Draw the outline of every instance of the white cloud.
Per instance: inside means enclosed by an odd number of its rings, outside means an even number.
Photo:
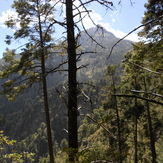
[[[128,34],[128,33],[123,32],[119,30],[114,29],[107,26],[109,25],[105,24],[101,23],[103,24],[100,25],[104,24],[103,25],[104,28],[110,32],[111,32],[118,38],[122,38]],[[125,38],[126,39],[136,42],[139,41],[139,38],[137,34],[135,33],[131,33],[130,35]]]
[[[5,22],[6,21],[12,18],[14,20],[15,24],[14,29],[11,29],[14,31],[18,29],[20,29],[20,20],[18,14],[18,13],[13,10],[9,9],[10,10],[4,11],[2,12],[2,16],[0,16],[0,27],[6,28],[8,27],[4,24]],[[31,21],[34,21],[30,23],[30,27],[31,26],[35,23],[34,22],[38,20],[38,18],[34,16],[33,17],[27,16],[31,18]],[[48,16],[48,18],[54,17],[55,16],[51,14],[51,15]],[[44,20],[44,17],[41,17],[41,20]]]
[[[117,11],[113,11],[113,12],[110,16],[111,19],[114,24],[117,20],[120,13],[120,12],[116,10]]]
[[[94,21],[95,24],[99,24],[102,20],[102,19],[101,15],[92,11],[90,14],[91,19],[87,16],[85,17],[83,21],[85,26],[85,28],[90,28],[94,26],[94,24],[93,23]],[[92,23],[92,19],[93,21]]]
[[[86,29],[88,29],[95,26],[94,25],[93,23],[98,24],[105,28],[108,31],[113,33],[116,37],[121,38],[122,38],[128,34],[124,32],[121,32],[123,31],[117,29],[113,29],[109,23],[104,23],[103,17],[101,15],[90,8],[86,8],[89,10],[91,10],[90,14],[91,20],[89,17],[86,12],[83,12],[84,11],[86,10],[81,7],[79,8],[77,9],[79,10],[74,10],[74,14],[77,14],[78,11],[81,10],[79,11],[84,13],[81,14],[84,19],[83,18],[83,23]],[[110,15],[112,23],[115,23],[120,13],[121,12],[117,10],[115,11]],[[124,38],[135,42],[140,40],[139,39],[139,38],[136,33],[134,33],[130,34],[128,37]],[[74,5],[77,7],[80,6],[80,2],[78,1],[74,1]],[[78,15],[75,19],[75,20],[77,23],[80,19]],[[61,7],[61,3],[57,3],[58,7]],[[81,26],[81,23],[78,24]],[[65,17],[65,12],[64,15]],[[93,20],[93,22],[91,21]]]
[[[91,19],[87,16],[85,17],[83,21],[86,29],[93,27],[94,27],[94,25],[91,20],[92,19],[96,25],[97,24],[98,24],[102,26],[108,31],[113,33],[116,37],[121,38],[128,34],[127,33],[120,31],[122,30],[117,29],[113,29],[109,23],[105,23],[102,21],[104,21],[102,16],[98,13],[93,10],[90,10],[93,12],[90,12]],[[14,11],[10,9],[8,10],[4,12],[2,12],[2,15],[0,17],[0,27],[6,28],[8,27],[4,25],[4,23],[7,19],[8,20],[9,17],[17,18],[18,16],[18,14]],[[133,41],[139,41],[139,38],[136,33],[133,33],[131,34],[127,37],[125,38]],[[112,14],[111,16],[113,24],[116,21],[114,16]],[[78,1],[74,1],[76,2],[75,5],[78,6],[79,4],[79,2]],[[83,12],[82,16],[84,17],[87,14]],[[77,18],[74,20],[78,21],[79,19],[79,17],[75,17]],[[83,8],[80,8],[80,11],[83,11]],[[18,22],[17,26],[18,28],[20,27]],[[118,14],[118,12],[115,12],[114,15]],[[59,3],[56,5],[60,6],[61,4]]]
[[[93,11],[90,14],[90,15],[95,24],[98,24],[105,28],[106,30],[114,34],[116,37],[121,38],[122,38],[128,34],[129,33],[126,33],[118,29],[113,29],[109,23],[104,23],[103,20],[102,16],[98,13]],[[93,27],[94,27],[94,25],[88,16],[84,18],[84,24],[86,29]],[[124,39],[127,39],[135,42],[139,41],[139,37],[137,36],[136,32],[133,33],[129,35],[129,36]],[[112,18],[113,23],[116,20]]]
[[[116,20],[113,18],[112,17],[112,21],[114,24]]]

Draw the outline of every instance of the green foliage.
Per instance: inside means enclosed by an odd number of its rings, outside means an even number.
[[[53,40],[51,36],[54,31],[53,22],[54,24],[54,7],[48,3],[42,0],[38,1],[33,0],[23,1],[19,0],[14,2],[12,6],[16,11],[18,15],[18,18],[10,17],[6,22],[7,28],[14,28],[15,30],[13,37],[11,36],[6,36],[6,42],[9,43],[15,40],[25,39],[28,40],[25,45],[21,47],[22,49],[16,54],[16,50],[12,50],[6,49],[6,52],[4,54],[4,59],[6,63],[3,65],[3,69],[0,73],[0,79],[8,78],[3,85],[4,91],[9,100],[15,100],[15,97],[24,92],[25,89],[29,87],[34,83],[40,82],[42,80],[41,65],[41,59],[42,49],[41,44],[44,44],[44,56],[46,61],[48,55],[52,52],[50,51],[54,45],[52,42]]]
[[[26,162],[31,163],[35,160],[33,158],[34,154],[32,153],[24,152],[20,154],[16,153],[8,154],[4,155],[2,159],[3,161],[3,163],[11,162],[12,163],[22,163]]]
[[[35,161],[37,161],[42,158],[43,160],[43,156],[47,155],[48,151],[47,146],[47,136],[46,125],[47,124],[43,123],[40,125],[40,129],[39,127],[36,133],[35,131],[35,133],[30,135],[25,139],[17,143],[16,147],[15,148],[19,151],[29,151],[33,153],[35,153]]]
[[[158,63],[154,62],[158,59],[156,56],[162,56],[162,52],[158,54],[156,49],[152,47],[156,45],[155,43],[151,44],[138,43],[134,45],[133,50],[127,53],[125,57],[124,66],[124,75],[122,79],[121,89],[121,93],[135,96],[146,97],[150,99],[161,100],[162,102],[162,98],[154,95],[155,93],[159,95],[160,91],[162,87],[160,83],[162,80],[162,76],[156,73],[157,69],[160,64],[159,60]],[[144,162],[150,162],[149,158],[151,154],[148,146],[150,142],[149,136],[150,132],[147,128],[148,124],[146,121],[148,116],[146,110],[147,110],[146,101],[141,100],[132,98],[127,99],[126,103],[127,105],[123,113],[126,118],[130,119],[130,123],[128,123],[129,130],[133,132],[129,133],[127,142],[129,147],[129,151],[131,154],[131,150],[134,145],[134,141],[132,139],[134,135],[136,123],[134,118],[137,118],[138,122],[137,137],[138,159]],[[156,140],[160,135],[157,131],[162,132],[161,129],[162,124],[161,119],[157,116],[160,111],[158,111],[158,106],[154,104],[150,103],[150,111],[152,119],[152,126],[156,144]],[[142,149],[142,145],[148,147],[148,148]],[[158,128],[155,126],[160,126]],[[144,153],[141,151],[144,150]]]
[[[16,153],[15,150],[12,150],[12,152],[8,154],[7,152],[6,154],[6,152],[10,146],[15,145],[13,144],[17,142],[14,140],[9,140],[8,137],[3,134],[3,131],[0,131],[0,158],[1,156],[0,161],[3,163],[9,163],[7,162],[16,163],[22,163],[26,162],[31,163],[35,160],[33,158],[35,154],[34,153],[30,153],[26,152]]]
[[[125,162],[134,162],[135,142],[136,135],[137,139],[138,158],[139,162],[151,162],[150,140],[147,119],[147,108],[146,101],[140,99],[136,99],[135,96],[151,99],[162,102],[163,81],[162,74],[163,53],[162,50],[163,46],[162,41],[162,19],[146,26],[140,34],[154,41],[150,43],[139,42],[135,44],[132,50],[126,54],[123,63],[124,73],[120,82],[120,72],[116,72],[116,68],[120,69],[119,65],[107,67],[108,62],[104,64],[104,59],[108,54],[110,46],[118,40],[108,32],[104,34],[110,37],[105,37],[103,41],[98,33],[94,35],[98,41],[104,42],[108,47],[108,51],[104,52],[99,48],[96,49],[97,53],[82,56],[80,63],[82,65],[90,64],[90,69],[80,70],[78,78],[85,82],[89,80],[90,85],[96,85],[91,87],[87,86],[79,86],[79,90],[85,92],[92,100],[90,105],[86,104],[86,100],[82,100],[79,96],[79,104],[91,110],[91,114],[86,114],[84,119],[81,118],[80,125],[78,130],[79,136],[79,162],[84,163],[101,160],[106,161],[118,162],[120,157]],[[11,92],[7,95],[11,101],[15,96],[24,91],[30,84],[41,81],[40,64],[40,51],[41,51],[38,33],[38,25],[32,21],[37,19],[36,13],[48,13],[49,3],[44,3],[37,8],[34,1],[15,1],[13,7],[17,9],[19,16],[18,20],[11,19],[6,22],[7,26],[15,29],[18,22],[21,28],[16,31],[13,37],[6,36],[8,44],[14,39],[23,38],[25,37],[31,40],[24,48],[18,56],[15,50],[6,50],[4,57],[6,63],[3,64],[3,71],[0,71],[1,78],[9,78],[5,83],[6,93]],[[34,130],[43,120],[41,115],[42,109],[41,99],[30,102],[26,101],[26,105],[13,114],[7,115],[10,120],[10,124],[15,124],[16,128],[28,125],[28,130],[24,135],[28,137],[22,140],[15,146],[20,153],[13,152],[2,156],[5,162],[13,161],[22,162],[26,159],[32,161],[34,157],[35,161],[40,163],[49,162],[49,157],[47,153],[47,140],[45,124],[43,122],[39,129],[34,132]],[[55,134],[60,143],[56,142],[53,145],[55,153],[55,162],[60,163],[68,162],[68,153],[72,151],[68,147],[66,139],[61,140],[61,130],[65,127],[66,119],[62,115],[66,113],[61,109],[66,107],[57,99],[53,89],[51,89],[49,98],[53,118],[52,122],[54,125]],[[162,142],[162,106],[154,103],[149,103],[152,120],[152,125],[158,158],[158,162],[161,163],[163,159],[162,152],[163,147]],[[146,6],[147,8],[143,22],[144,24],[158,16],[162,15],[162,1],[156,1],[150,0]],[[47,63],[50,63],[47,58],[51,52],[49,49],[53,47],[51,36],[53,32],[52,28],[48,31],[43,21],[43,34],[45,43]],[[119,45],[120,51],[117,46],[114,55],[115,58],[110,58],[110,62],[119,63],[122,58],[123,52],[131,48],[130,42],[126,42]],[[77,49],[80,51],[92,51],[95,46],[87,39],[83,39],[82,45],[83,49]],[[121,150],[121,155],[118,146],[118,122],[117,110],[119,117]],[[0,140],[11,146],[14,142],[8,140],[3,134]],[[128,95],[133,96],[132,98],[122,97],[114,97],[115,94]],[[53,17],[49,16],[47,24],[51,27],[53,21]],[[21,151],[28,151],[37,154],[24,153]],[[100,80],[105,72],[105,80]],[[17,85],[15,85],[15,79],[19,79]],[[54,76],[52,82],[59,78]],[[64,51],[67,46],[63,43]],[[78,110],[85,114],[85,110]],[[56,57],[52,59],[59,62]],[[134,131],[137,125],[137,133]],[[63,51],[62,55],[64,56],[66,52]],[[16,78],[12,76],[15,72]],[[17,78],[18,74],[22,78]],[[35,120],[36,115],[39,120]],[[19,124],[15,119],[19,119]],[[29,125],[29,121],[34,122]],[[26,134],[30,130],[30,135]],[[18,131],[15,128],[14,133]],[[12,117],[16,117],[13,121]],[[108,40],[111,36],[111,41]],[[28,80],[22,81],[26,78]],[[11,127],[6,125],[9,129]]]
[[[3,148],[3,144],[12,145],[17,142],[14,140],[9,140],[7,136],[4,136],[3,131],[0,131],[0,142],[1,150],[5,149]],[[2,153],[2,152],[1,151],[1,153]]]
[[[151,23],[145,26],[143,30],[140,33],[141,36],[144,36],[150,39],[155,42],[156,41],[160,41],[158,40],[162,39],[163,34],[162,32],[163,22],[162,18],[158,20],[156,20],[154,19],[156,19],[160,16],[162,16],[163,12],[163,1],[161,0],[149,0],[147,4],[145,4],[146,10],[144,14],[145,15],[142,21],[143,25],[144,24],[152,20],[154,20],[156,21],[154,21]]]

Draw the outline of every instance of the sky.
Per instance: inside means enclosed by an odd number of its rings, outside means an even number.
[[[118,3],[120,0],[112,0],[114,6],[111,11],[109,8],[106,12],[105,7],[101,7],[98,3],[95,2],[90,5],[86,7],[91,10],[91,16],[95,23],[100,25],[110,32],[112,32],[116,37],[121,38],[125,36],[128,33],[140,25],[145,11],[144,4],[147,3],[147,0],[121,0],[121,2],[119,5]],[[20,42],[12,43],[10,46],[6,44],[4,40],[5,40],[6,35],[11,35],[13,34],[13,30],[7,28],[4,24],[5,20],[9,19],[8,18],[8,15],[16,15],[13,9],[11,9],[11,5],[13,2],[13,0],[0,0],[0,52],[0,58],[2,58],[6,48],[12,49],[15,48],[19,47],[21,43]],[[139,40],[137,33],[139,31],[135,31],[137,32],[133,33],[128,37],[127,38],[128,40],[137,41]],[[85,24],[86,29],[93,27],[93,25],[87,16],[84,21],[84,26]],[[62,33],[59,28],[55,30],[57,34],[58,33],[59,38]],[[75,3],[78,4],[78,0],[76,0]]]

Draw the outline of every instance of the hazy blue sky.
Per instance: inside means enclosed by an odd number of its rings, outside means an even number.
[[[107,30],[111,32],[117,37],[121,38],[129,32],[141,24],[141,21],[145,10],[144,5],[148,1],[146,0],[121,0],[121,4],[119,6],[118,4],[119,0],[112,0],[114,6],[113,10],[109,10],[105,11],[105,8],[96,3],[92,3],[92,4],[87,6],[88,8],[92,10],[91,16],[96,23],[101,25]],[[12,49],[17,47],[20,46],[20,43],[13,43],[13,44],[9,46],[5,44],[4,40],[6,35],[12,35],[13,31],[11,29],[7,29],[4,25],[4,21],[7,19],[9,14],[13,16],[14,12],[10,7],[13,2],[13,0],[0,0],[0,46],[0,58],[2,58],[3,54],[3,53],[7,47]],[[93,25],[88,18],[85,18],[85,24],[86,28],[89,28],[93,26]],[[129,39],[133,41],[137,41],[138,39],[138,38],[135,32],[126,39]],[[78,1],[76,0],[75,2],[77,5]],[[58,36],[59,34],[59,29],[57,29],[58,31]],[[131,1],[133,2],[131,6]],[[52,3],[53,0],[51,0]]]

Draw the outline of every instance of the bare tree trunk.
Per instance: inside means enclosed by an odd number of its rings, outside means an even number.
[[[67,32],[68,50],[68,88],[69,86],[68,95],[68,135],[69,153],[69,161],[72,162],[77,161],[78,143],[78,131],[77,120],[77,81],[76,77],[77,73],[76,60],[76,46],[74,30],[73,12],[72,7],[73,3],[72,0],[66,0],[66,9],[67,27]]]

